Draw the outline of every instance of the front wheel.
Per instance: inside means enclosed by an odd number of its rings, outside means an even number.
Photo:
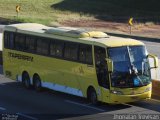
[[[94,89],[90,89],[88,93],[88,97],[89,101],[93,104],[97,104],[98,103],[97,99],[97,95],[95,90]]]

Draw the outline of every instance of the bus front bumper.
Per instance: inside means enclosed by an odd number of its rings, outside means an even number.
[[[150,99],[151,97],[151,91],[146,92],[141,94],[131,95],[122,95],[114,94],[110,94],[110,98],[109,103],[114,104],[126,103],[139,101],[147,99]]]

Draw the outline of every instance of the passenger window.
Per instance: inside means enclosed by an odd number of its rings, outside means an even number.
[[[60,41],[54,41],[56,42],[51,42],[50,47],[50,55],[60,57],[64,56],[63,55],[64,42]]]
[[[35,52],[35,38],[31,36],[27,36],[26,39],[26,43],[25,50],[29,52]]]
[[[49,41],[44,39],[37,39],[37,47],[36,52],[43,55],[48,55],[48,51]]]
[[[74,43],[65,43],[64,57],[71,60],[77,60],[77,55],[78,57],[77,53],[78,49],[78,44]]]
[[[14,33],[10,33],[10,43],[9,48],[12,48],[13,50],[14,46]]]
[[[92,47],[90,46],[88,46],[86,50],[86,63],[90,64],[94,64],[92,62]]]
[[[95,62],[97,66],[100,62],[105,61],[106,55],[106,53],[105,48],[99,47],[100,46],[95,46],[94,48],[95,58]]]
[[[89,64],[93,64],[92,55],[92,47],[93,46],[89,45],[80,44],[79,49],[79,61],[85,63]]]
[[[13,47],[14,43],[14,33],[9,32],[5,32],[4,35],[4,47],[7,48],[13,48],[14,46]]]
[[[22,52],[25,48],[25,36],[23,35],[18,35],[18,33],[15,37],[15,49],[17,50],[21,50]]]
[[[9,47],[8,42],[9,44],[9,33],[5,32],[4,35],[4,47],[7,48]]]
[[[56,50],[55,46],[56,48],[54,41],[51,41],[50,48],[50,55],[55,56],[56,55],[55,48]]]

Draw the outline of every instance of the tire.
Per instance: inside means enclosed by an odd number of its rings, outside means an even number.
[[[34,87],[37,92],[40,92],[42,90],[41,81],[39,77],[40,76],[35,76],[34,79]]]
[[[89,101],[90,102],[95,105],[96,104],[98,103],[96,91],[92,88],[93,89],[89,89],[88,93],[88,97]]]
[[[31,85],[30,82],[30,78],[28,74],[26,73],[23,74],[22,82],[25,88],[30,89]]]

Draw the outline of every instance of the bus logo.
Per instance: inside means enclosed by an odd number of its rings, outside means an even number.
[[[10,52],[8,53],[9,57],[10,57],[23,60],[29,61],[33,62],[33,57],[19,54]]]

